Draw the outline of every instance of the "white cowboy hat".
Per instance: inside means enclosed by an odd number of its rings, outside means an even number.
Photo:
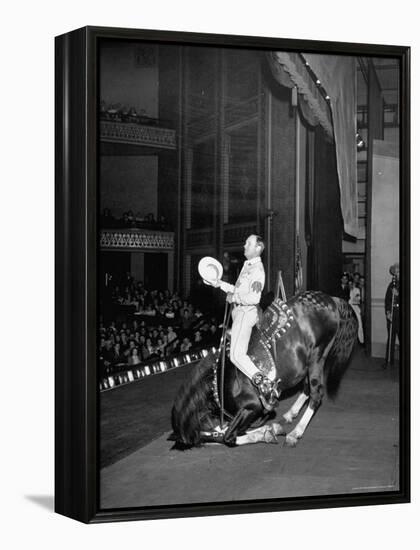
[[[203,257],[200,261],[198,265],[198,270],[200,275],[203,279],[206,284],[211,284],[222,278],[223,272],[223,268],[221,264],[217,259],[210,257]]]

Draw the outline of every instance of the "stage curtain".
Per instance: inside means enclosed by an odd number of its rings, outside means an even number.
[[[310,77],[301,57],[298,53],[288,52],[269,52],[268,59],[272,72],[277,81],[284,86],[291,88],[296,86],[298,92],[300,108],[304,117],[310,125],[314,126],[320,124],[331,138],[333,137],[333,130],[332,125],[331,112],[328,105],[323,98],[318,87]]]
[[[334,138],[340,194],[340,200],[345,232],[354,237],[358,237],[357,180],[356,117],[356,61],[355,57],[287,52],[271,52],[268,56],[272,72],[276,79],[282,84],[289,87],[296,86],[298,90],[300,110],[305,119],[312,125],[319,124],[325,131],[328,136]],[[329,105],[324,98],[305,65],[305,61],[309,64],[310,68],[320,81],[322,86],[330,97]]]
[[[356,122],[356,105],[357,99],[356,76],[356,58],[352,56],[340,56],[320,54],[308,54],[304,53],[303,56],[320,81],[330,98],[333,121],[334,135],[336,147],[337,166],[341,195],[341,205],[345,232],[354,237],[358,237],[357,184],[357,152],[355,135],[357,131]]]

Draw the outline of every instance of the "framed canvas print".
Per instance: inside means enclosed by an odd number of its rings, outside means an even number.
[[[86,522],[93,522],[409,502],[410,495],[409,216],[409,47],[90,27],[56,37],[56,512]]]

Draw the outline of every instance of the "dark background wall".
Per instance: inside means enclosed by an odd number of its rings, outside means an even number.
[[[157,155],[134,156],[122,155],[102,156],[100,162],[101,208],[110,208],[114,217],[121,217],[125,211],[132,210],[135,215],[138,211],[143,215],[150,213],[157,215],[158,197],[157,181],[158,177],[158,159]]]
[[[272,286],[271,290],[275,290],[278,270],[282,270],[282,275],[286,293],[289,298],[294,292],[294,265],[295,233],[295,206],[296,184],[295,180],[296,174],[295,166],[296,158],[296,141],[295,116],[290,106],[290,90],[276,85],[273,89],[271,122],[272,130],[272,157],[271,161],[272,179],[272,209],[278,213],[273,217],[272,228],[272,259],[271,276]]]
[[[313,233],[313,248],[311,256],[311,264],[309,268],[311,272],[311,288],[324,291],[329,294],[336,295],[338,290],[342,268],[342,253],[343,223],[341,214],[339,189],[334,145],[328,140],[324,131],[319,126],[315,132],[315,179],[314,202]]]
[[[109,41],[101,44],[100,71],[100,99],[108,103],[118,103],[133,107],[139,112],[143,109],[149,117],[158,117],[158,49],[156,45],[141,44],[129,42]]]

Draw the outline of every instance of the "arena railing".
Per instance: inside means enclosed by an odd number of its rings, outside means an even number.
[[[100,392],[106,391],[141,380],[148,377],[164,373],[170,370],[191,364],[200,360],[205,357],[210,353],[216,353],[216,346],[208,346],[204,348],[196,348],[171,356],[161,358],[157,357],[135,365],[128,366],[125,364],[118,364],[108,367],[106,373],[100,376],[99,385]]]

